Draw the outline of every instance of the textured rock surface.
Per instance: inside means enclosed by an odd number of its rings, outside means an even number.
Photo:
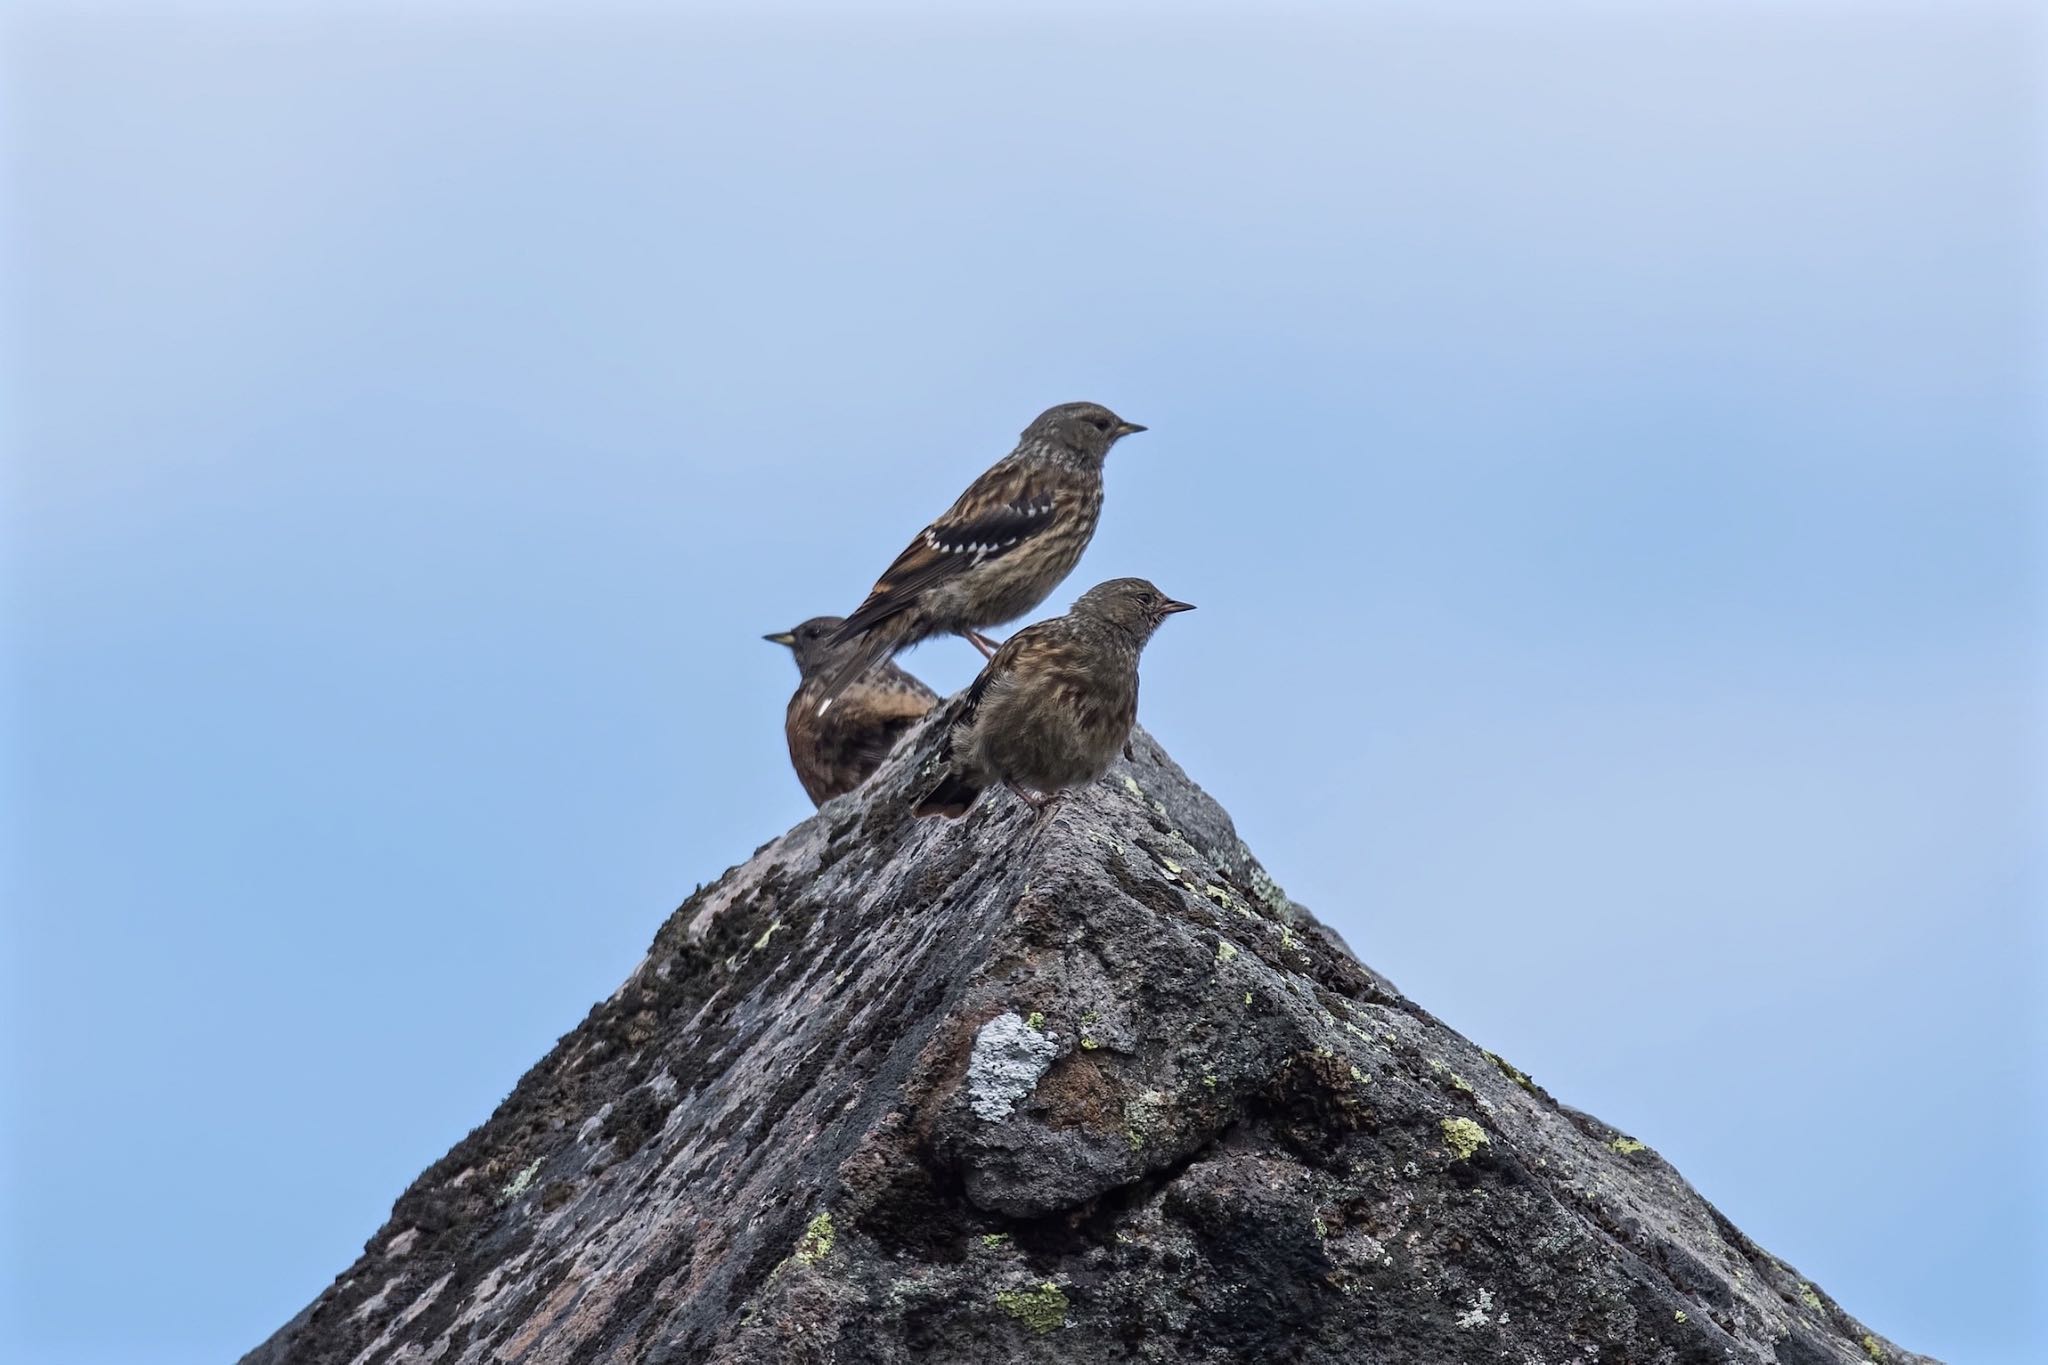
[[[1880,1339],[1734,1228],[1647,1147],[1566,1106],[1402,997],[1278,889],[1238,840],[1228,818],[1150,742],[1041,829],[1000,793],[963,822],[912,821],[905,812],[937,734],[928,723],[867,788],[822,810],[682,905],[628,981],[524,1077],[496,1113],[406,1190],[360,1260],[246,1362],[992,1362],[1025,1361],[1660,1362],[1807,1365],[1924,1361]]]

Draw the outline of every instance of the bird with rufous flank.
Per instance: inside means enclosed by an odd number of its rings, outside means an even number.
[[[1103,498],[1103,466],[1110,449],[1123,437],[1146,430],[1096,403],[1075,401],[1050,408],[1033,420],[1010,453],[978,477],[943,514],[923,529],[893,562],[832,639],[849,650],[824,679],[820,703],[826,705],[875,662],[932,637],[949,633],[965,636],[987,657],[995,647],[981,632],[1020,617],[1042,603],[1075,566],[1096,530]]]
[[[934,691],[892,662],[879,662],[847,685],[834,706],[820,715],[822,677],[847,653],[849,646],[832,644],[831,637],[842,622],[836,615],[811,618],[790,630],[763,636],[767,641],[791,648],[801,679],[786,708],[785,729],[791,762],[806,793],[817,806],[858,787],[882,764],[900,738],[939,701]]]
[[[1173,600],[1143,578],[1121,578],[1102,583],[1083,594],[1066,615],[1035,623],[1016,632],[995,653],[970,688],[950,735],[947,772],[916,806],[917,815],[963,816],[984,789],[1002,784],[1043,816],[1064,793],[1102,777],[1127,746],[1136,717],[1139,687],[1138,662],[1146,643],[1167,616],[1192,609],[1191,604]]]

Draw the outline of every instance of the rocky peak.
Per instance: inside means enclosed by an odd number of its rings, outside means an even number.
[[[1558,1102],[1508,1061],[1461,1038],[1364,965],[1259,867],[1225,815],[1152,741],[1042,825],[998,791],[961,822],[912,820],[907,811],[939,744],[929,721],[868,786],[825,807],[682,904],[627,981],[525,1075],[494,1115],[418,1178],[351,1268],[244,1363],[698,1362],[1325,1361],[1836,1365],[1925,1361],[1874,1336],[1800,1275],[1750,1242],[1644,1144]]]

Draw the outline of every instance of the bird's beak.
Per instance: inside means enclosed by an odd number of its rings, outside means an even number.
[[[795,643],[795,637],[793,632],[784,632],[764,635],[762,638],[768,642],[788,647],[793,647]]]
[[[1169,600],[1161,608],[1161,616],[1194,610],[1194,604]]]
[[[1119,439],[1129,435],[1143,432],[1147,430],[1145,426],[1121,420],[1114,431],[1114,438]]]

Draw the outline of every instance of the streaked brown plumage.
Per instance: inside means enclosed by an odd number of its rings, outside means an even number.
[[[1101,777],[1127,743],[1138,709],[1138,656],[1165,616],[1192,609],[1190,604],[1171,600],[1145,579],[1123,578],[1097,585],[1082,596],[1069,613],[1018,630],[996,653],[971,686],[951,737],[949,772],[918,804],[917,815],[962,816],[984,788],[1000,781],[1040,812],[1063,792]]]
[[[1103,495],[1102,468],[1110,448],[1123,436],[1145,430],[1097,404],[1082,402],[1048,408],[1024,430],[1014,451],[982,474],[896,558],[834,638],[850,650],[825,679],[822,701],[828,702],[872,664],[925,639],[950,632],[966,636],[987,654],[993,651],[979,631],[1011,621],[1038,606],[1075,566],[1097,527]]]
[[[827,616],[812,618],[789,631],[765,636],[768,641],[791,648],[802,678],[786,709],[785,731],[792,764],[805,791],[817,806],[857,787],[880,766],[900,737],[938,702],[935,692],[892,663],[881,663],[853,682],[826,713],[820,714],[822,674],[846,653],[846,647],[829,643],[842,618]]]

